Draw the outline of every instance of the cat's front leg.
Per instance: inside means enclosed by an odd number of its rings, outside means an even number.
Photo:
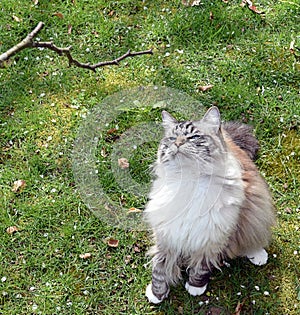
[[[209,268],[206,264],[202,264],[202,266],[200,267],[192,267],[188,268],[188,277],[189,275],[188,283],[187,281],[185,287],[189,294],[190,294],[194,296],[201,295],[206,291],[207,286],[210,279],[211,272]]]
[[[165,264],[165,260],[158,260],[154,257],[153,261],[152,274],[152,283],[149,284],[146,289],[146,295],[149,301],[150,302],[156,304],[160,303],[168,296],[170,289],[165,270],[166,268]]]

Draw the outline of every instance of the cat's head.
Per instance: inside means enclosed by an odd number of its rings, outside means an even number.
[[[188,159],[195,160],[202,162],[210,162],[213,160],[219,160],[219,159],[224,151],[224,144],[221,132],[221,120],[218,108],[214,106],[209,109],[201,120],[197,121],[178,121],[171,115],[167,111],[163,111],[162,114],[163,125],[165,132],[158,151],[158,158],[161,163],[171,161],[177,158],[184,160]]]

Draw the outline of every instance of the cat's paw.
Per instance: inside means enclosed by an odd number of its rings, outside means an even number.
[[[154,304],[158,304],[162,302],[162,300],[160,300],[153,294],[152,289],[152,285],[151,283],[147,286],[146,291],[146,293],[145,294],[149,301],[150,302]]]
[[[249,260],[254,264],[260,266],[266,264],[268,259],[268,254],[265,249],[262,248],[256,251],[251,252],[246,255]]]
[[[196,287],[191,285],[187,282],[186,281],[185,288],[188,292],[190,295],[195,296],[201,295],[206,291],[207,285],[207,284],[201,287]]]

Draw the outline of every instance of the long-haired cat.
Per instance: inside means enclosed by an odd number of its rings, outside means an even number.
[[[217,107],[211,107],[201,120],[179,122],[164,110],[162,115],[165,134],[159,146],[157,160],[154,167],[156,177],[153,184],[145,211],[145,219],[154,231],[155,245],[150,252],[152,256],[152,283],[146,288],[146,295],[151,303],[159,303],[168,296],[170,284],[174,284],[181,278],[183,269],[187,270],[188,278],[185,287],[191,295],[199,295],[205,292],[213,267],[219,268],[224,259],[242,256],[248,257],[253,264],[262,265],[267,262],[268,255],[264,248],[268,246],[271,236],[271,228],[275,223],[275,214],[271,196],[267,186],[253,162],[259,147],[250,127],[244,124],[234,123],[221,124],[220,114]]]

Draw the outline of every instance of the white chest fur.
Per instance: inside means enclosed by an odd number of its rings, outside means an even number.
[[[195,252],[200,253],[207,258],[215,256],[220,252],[225,245],[237,222],[239,213],[239,208],[244,199],[240,168],[233,159],[233,165],[228,166],[222,177],[218,174],[206,175],[197,173],[193,170],[182,167],[179,172],[174,172],[176,165],[171,165],[172,169],[166,169],[158,164],[157,171],[158,178],[154,182],[150,196],[150,200],[145,210],[147,219],[154,230],[156,236],[164,246],[175,252],[188,255]]]

